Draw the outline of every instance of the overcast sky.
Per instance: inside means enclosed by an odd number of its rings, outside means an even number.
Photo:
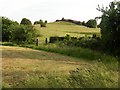
[[[5,16],[13,20],[20,22],[22,18],[27,18],[31,20],[33,22],[37,20],[43,19],[44,20],[48,20],[49,22],[54,21],[57,19],[61,19],[63,17],[67,19],[72,19],[82,21],[86,21],[90,19],[94,19],[96,16],[100,16],[101,14],[100,12],[95,9],[98,7],[98,3],[100,6],[105,5],[103,6],[108,6],[111,1],[114,1],[112,0],[0,0],[0,16]]]

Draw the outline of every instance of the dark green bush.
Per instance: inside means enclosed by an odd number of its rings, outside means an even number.
[[[8,18],[2,17],[2,41],[10,42],[8,41],[13,42],[19,44],[30,43],[34,43],[35,40],[38,35],[37,36],[37,32],[33,27],[31,23],[32,22],[25,18],[22,19],[21,24],[20,26],[16,21],[9,20]]]
[[[103,14],[101,17],[101,21],[100,25],[101,31],[101,37],[104,44],[106,50],[110,52],[108,53],[115,53],[113,52],[118,53],[116,54],[120,56],[120,1],[114,1],[110,3],[109,7],[103,8],[98,7],[98,10],[102,12]]]
[[[29,19],[25,18],[22,19],[20,24],[23,25],[32,25],[31,21]]]
[[[38,21],[40,22],[40,26],[42,27],[46,27],[47,21],[47,19],[44,23],[43,20]]]
[[[86,24],[84,20],[82,23],[83,26],[86,26]]]
[[[50,37],[50,42],[48,43],[54,43],[59,41],[59,42],[64,40],[65,38],[66,37],[62,37],[54,36],[55,37]]]
[[[13,21],[7,18],[3,17],[2,18],[2,40],[3,42],[6,41],[8,42],[11,41],[12,37],[12,34],[15,29],[13,28],[15,27],[19,25],[20,24],[15,21]]]
[[[97,23],[96,20],[91,19],[87,21],[89,22],[86,23],[86,26],[92,28],[96,28],[97,27]]]
[[[47,25],[47,20],[45,22]]]
[[[46,23],[41,23],[40,26],[42,27],[46,27]]]
[[[95,35],[97,34],[93,34],[93,37],[85,37],[87,38],[83,37],[79,38],[78,39],[74,37],[66,36],[65,35],[65,39],[61,42],[59,43],[62,43],[67,46],[71,46],[82,47],[87,48],[94,49],[98,50],[96,49],[102,49],[102,45],[101,40]]]
[[[40,24],[40,21],[36,21],[35,20],[34,25],[36,24]]]
[[[47,21],[47,19],[44,23],[43,20],[40,19],[39,21],[35,21],[34,24],[35,25],[36,24],[40,24],[40,27],[46,27]]]
[[[12,41],[18,44],[30,43],[34,43],[36,39],[37,36],[36,31],[37,30],[33,29],[33,26],[19,25],[21,26],[17,26],[14,31],[13,34]]]
[[[93,34],[92,38],[96,38],[96,34]]]

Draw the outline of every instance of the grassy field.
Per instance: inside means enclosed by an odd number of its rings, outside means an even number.
[[[40,25],[35,25],[35,27],[39,32],[41,35],[40,39],[39,37],[40,43],[43,43],[45,40],[45,38],[49,38],[51,36],[66,36],[66,34],[67,34],[73,37],[79,37],[86,36],[84,35],[90,36],[95,33],[95,34],[100,35],[100,29],[98,28],[88,28],[84,26],[77,25],[72,23],[66,22],[52,22],[54,23],[49,23],[48,22],[47,27],[42,27],[41,29]]]
[[[3,66],[2,64],[3,70],[3,87],[6,88],[21,88],[19,87],[26,88],[71,88],[82,88],[89,87],[93,88],[98,87],[106,87],[110,88],[118,87],[118,80],[117,61],[116,64],[114,63],[113,69],[107,68],[107,66],[103,63],[96,60],[92,61],[88,61],[87,59],[78,58],[74,58],[69,56],[66,56],[58,54],[42,51],[35,50],[27,48],[17,47],[6,46],[2,46],[3,52],[2,60]],[[114,60],[116,60],[115,57]]]
[[[34,86],[36,82],[37,84],[36,88],[37,87],[49,87],[45,84],[49,83],[45,80],[44,82],[44,78],[47,74],[49,77],[49,74],[57,77],[66,77],[64,76],[69,75],[69,71],[82,66],[89,63],[81,59],[80,61],[79,59],[66,56],[58,54],[50,53],[47,52],[34,50],[26,48],[15,47],[5,46],[2,47],[3,51],[2,61],[3,65],[3,87],[21,87],[36,87]],[[30,82],[28,81],[33,79],[40,79],[40,81],[35,80],[34,82]],[[33,83],[35,83],[32,86],[29,85]],[[37,83],[38,81],[40,83]],[[43,80],[41,79],[43,78]],[[41,81],[42,80],[42,83]],[[28,83],[25,83],[26,82]]]
[[[0,47],[1,49],[2,47],[2,58],[3,84],[3,88],[56,88],[117,88],[118,86],[118,58],[116,57],[111,56],[104,53],[100,53],[99,51],[94,51],[89,49],[78,47],[70,47],[61,44],[60,46],[57,42],[57,44],[44,44],[45,38],[49,38],[51,36],[64,36],[68,34],[75,37],[90,36],[94,34],[100,35],[100,29],[96,28],[89,28],[82,26],[76,25],[72,23],[64,22],[55,22],[53,23],[48,23],[47,26],[42,28],[38,25],[34,26],[41,35],[39,38],[40,42],[39,46],[31,45],[22,45],[19,47],[17,47],[21,45],[18,45],[11,43],[5,42],[7,43],[1,43],[4,45]]]

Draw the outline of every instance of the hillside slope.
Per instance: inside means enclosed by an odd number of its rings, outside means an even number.
[[[40,42],[44,42],[45,40],[45,38],[49,38],[51,36],[66,36],[66,34],[67,34],[73,37],[81,37],[86,36],[84,35],[90,36],[95,33],[96,34],[100,35],[100,29],[98,28],[90,28],[83,26],[77,25],[72,23],[60,21],[61,22],[57,22],[49,23],[48,22],[47,27],[42,27],[41,29],[40,25],[34,25],[34,27],[38,30],[41,35],[39,39],[40,39]]]

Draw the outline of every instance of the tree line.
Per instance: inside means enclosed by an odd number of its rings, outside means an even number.
[[[10,20],[10,19],[3,17],[2,18],[2,41],[5,42],[13,42],[18,44],[33,43],[35,42],[35,40],[39,35],[32,25],[31,21],[29,19],[23,18],[20,23],[20,25],[18,22]]]
[[[40,19],[39,21],[35,21],[34,24],[35,25],[36,24],[40,24],[41,27],[46,27],[47,21],[46,19],[44,23],[44,21]]]
[[[96,19],[91,19],[86,22],[84,20],[83,22],[70,19],[66,19],[62,18],[61,20],[56,20],[56,22],[62,21],[67,22],[74,23],[74,24],[86,26],[90,28],[96,28],[97,27],[97,23]]]

